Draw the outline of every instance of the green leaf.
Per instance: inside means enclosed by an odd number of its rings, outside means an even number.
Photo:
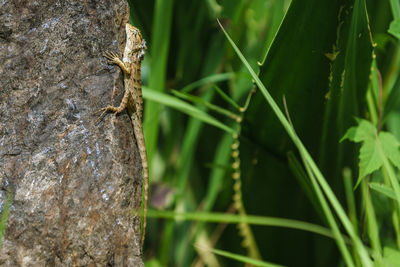
[[[392,21],[389,27],[388,32],[394,36],[398,39],[400,39],[400,19],[397,19]]]
[[[367,121],[368,120],[360,119],[356,118],[357,122],[358,122],[358,126],[349,128],[345,134],[340,141],[340,142],[346,139],[348,139],[351,141],[356,142],[360,142],[375,139],[376,135],[376,129],[371,122]]]
[[[379,144],[372,139],[368,139],[370,140],[365,141],[361,147],[359,155],[359,175],[358,180],[355,186],[355,188],[357,187],[361,180],[361,179],[377,170],[382,167],[383,162],[381,157],[379,153],[378,146]]]
[[[330,54],[338,54],[330,65],[329,90],[329,95],[324,115],[322,132],[321,136],[320,159],[320,163],[321,169],[327,174],[328,179],[337,180],[346,165],[353,169],[357,164],[354,144],[340,143],[338,146],[338,141],[352,125],[354,116],[362,116],[365,105],[365,96],[368,85],[372,59],[372,52],[371,33],[369,29],[368,16],[366,10],[366,5],[364,0],[358,0],[356,1],[343,1],[337,16],[337,37]]]
[[[389,247],[384,247],[384,260],[383,258],[384,266],[387,267],[394,267],[399,266],[400,258],[400,251],[397,250]]]
[[[380,132],[378,138],[377,135],[376,130],[372,123],[366,120],[361,119],[357,119],[358,126],[349,128],[341,140],[349,139],[354,142],[363,142],[359,154],[359,176],[355,188],[356,188],[364,177],[372,173],[382,167],[384,158],[388,158],[390,162],[400,169],[400,153],[399,148],[400,144],[396,139],[393,134],[386,132]]]
[[[400,169],[400,153],[399,148],[400,144],[394,136],[394,135],[388,132],[381,132],[379,135],[379,139],[383,149],[384,153],[395,166]]]
[[[376,141],[376,129],[372,123],[366,120],[356,118],[358,125],[354,127],[349,128],[345,134],[340,141],[347,139],[354,142],[363,142],[359,154],[359,176],[354,188],[357,188],[363,177],[364,177],[372,173],[382,167],[382,160],[377,146],[379,145]]]
[[[277,103],[283,110],[282,96],[285,96],[288,110],[297,133],[312,153],[316,151],[321,133],[318,129],[322,129],[322,121],[326,99],[327,87],[330,68],[330,61],[324,54],[330,52],[337,36],[338,16],[340,5],[337,1],[323,0],[293,0],[267,53],[264,64],[260,68],[259,78]],[[277,143],[282,144],[277,151],[283,154],[293,148],[272,112],[268,109],[261,110],[262,95],[256,93],[253,97],[245,116],[248,123],[243,129],[244,134],[251,135],[254,142],[266,147],[272,147]],[[309,120],[311,113],[313,119]],[[313,8],[304,8],[308,6]]]
[[[389,0],[390,6],[391,6],[392,14],[394,19],[400,19],[400,2],[397,0]]]
[[[369,183],[370,188],[394,200],[397,200],[394,191],[389,187],[383,184],[377,183],[371,182],[373,183]]]

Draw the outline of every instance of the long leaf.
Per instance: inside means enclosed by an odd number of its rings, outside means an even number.
[[[180,220],[189,220],[205,222],[222,223],[229,223],[233,224],[242,223],[247,223],[253,225],[269,226],[287,228],[294,229],[311,232],[313,233],[332,238],[334,238],[332,232],[328,229],[324,227],[314,224],[306,222],[295,220],[280,218],[261,216],[248,215],[244,217],[239,215],[233,214],[210,212],[194,212],[180,213],[168,211],[148,210],[148,218],[160,218]],[[343,236],[343,240],[345,240],[348,244],[349,240],[347,237]]]
[[[203,246],[195,245],[198,249],[209,251],[210,251],[218,255],[222,256],[241,262],[248,264],[252,266],[267,267],[282,267],[282,265],[275,264],[250,258],[245,256],[230,252],[217,249],[209,248]]]
[[[187,114],[204,122],[219,128],[229,133],[236,133],[235,130],[220,122],[205,112],[179,99],[180,98],[173,97],[164,93],[152,90],[146,87],[143,87],[143,96],[144,98],[158,103],[163,104],[181,111],[182,112]]]
[[[220,23],[220,25],[222,30],[234,49],[236,53],[246,67],[265,98],[293,142],[304,157],[306,162],[307,162],[314,173],[317,180],[335,210],[346,230],[348,232],[356,247],[364,266],[373,266],[366,249],[357,235],[352,225],[343,208],[312,158],[293,129],[280,109],[265,87],[240,51],[224,29]],[[341,237],[336,235],[336,238],[341,239]]]

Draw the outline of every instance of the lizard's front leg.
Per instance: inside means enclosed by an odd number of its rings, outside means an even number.
[[[118,65],[124,73],[129,75],[130,74],[130,70],[129,66],[125,65],[125,63],[121,60],[119,59],[118,55],[113,52],[107,51],[103,53],[103,56],[107,58],[110,64],[111,63]]]
[[[116,107],[109,105],[97,111],[95,114],[102,112],[98,120],[100,120],[106,112],[110,111],[114,113],[115,116],[120,113],[126,108],[130,93],[129,90],[125,90],[124,96],[119,106],[117,107]],[[129,74],[131,69],[127,67],[118,57],[118,55],[113,52],[106,51],[103,55],[108,59],[109,63],[112,63],[118,65],[122,70],[125,74]]]

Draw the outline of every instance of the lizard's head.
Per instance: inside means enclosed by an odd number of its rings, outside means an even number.
[[[126,34],[127,38],[126,43],[126,47],[130,50],[132,54],[131,57],[136,59],[140,61],[143,60],[146,48],[146,43],[144,39],[142,37],[140,30],[130,24],[126,23]]]

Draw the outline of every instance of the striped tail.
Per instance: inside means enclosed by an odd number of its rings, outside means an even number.
[[[140,155],[142,164],[143,174],[143,188],[144,186],[143,207],[144,210],[143,215],[143,221],[142,238],[141,242],[143,247],[144,242],[145,238],[147,222],[148,201],[149,191],[149,173],[147,157],[145,144],[143,130],[141,125],[141,121],[138,116],[132,116],[133,120],[138,120],[133,122],[134,126],[134,131],[137,142]]]

